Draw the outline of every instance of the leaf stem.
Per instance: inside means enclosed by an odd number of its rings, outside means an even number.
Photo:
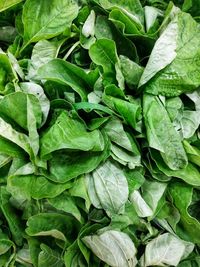
[[[63,60],[66,60],[73,51],[80,43],[80,41],[75,42],[77,43],[73,43],[75,44],[71,47],[63,58]]]

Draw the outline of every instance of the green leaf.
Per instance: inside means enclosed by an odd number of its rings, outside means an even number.
[[[6,253],[7,253],[12,247],[14,251],[15,249],[15,244],[10,240],[9,239],[6,234],[4,234],[0,229],[0,255],[2,255]]]
[[[130,196],[130,200],[135,208],[136,211],[139,217],[149,217],[155,215],[158,206],[165,192],[166,188],[167,185],[164,183],[145,181],[142,186],[142,196],[139,191],[136,190],[132,192]]]
[[[107,161],[100,165],[92,174],[88,175],[88,191],[90,199],[93,205],[97,208],[103,208],[108,214],[117,213],[123,213],[125,204],[128,199],[128,186],[126,178],[119,166],[115,165],[111,161]]]
[[[192,257],[190,260],[190,256],[187,260],[181,261],[181,263],[179,263],[178,267],[190,267],[195,266],[193,265],[199,266],[200,262],[200,260],[199,256],[195,256],[197,257]]]
[[[41,117],[40,112],[39,113],[41,107],[42,115],[42,122],[40,126],[41,126],[46,122],[48,115],[50,107],[50,103],[44,92],[43,88],[37,84],[30,82],[24,82],[19,84],[23,92],[27,94],[33,95],[37,98],[38,102],[39,100],[40,108],[36,109],[37,105],[35,103],[33,109],[33,110],[35,114],[37,120],[38,120],[37,117],[40,115],[39,119]],[[31,99],[35,99],[31,96],[30,95]],[[39,115],[37,114],[38,112],[39,114]]]
[[[123,10],[116,8],[112,10],[109,15],[109,20],[111,20],[116,26],[123,34],[123,35],[128,36],[132,35],[133,36],[142,36],[144,33],[143,25],[141,23],[137,18],[138,17],[133,16],[128,13],[123,11]]]
[[[114,41],[107,39],[99,39],[101,40],[97,40],[91,47],[89,51],[90,56],[94,63],[103,67],[104,72],[115,72],[115,64],[116,64],[118,60],[116,48],[115,43]]]
[[[155,45],[149,60],[140,81],[140,86],[146,84],[145,91],[149,93],[157,95],[159,94],[169,96],[177,96],[185,92],[193,91],[199,87],[200,83],[198,74],[199,58],[199,49],[198,42],[200,33],[198,25],[190,15],[182,12],[179,12],[161,35]],[[187,24],[187,28],[183,26]]]
[[[24,0],[2,0],[0,3],[0,12],[1,12],[7,9],[12,7],[13,6],[14,6],[19,3],[23,1]]]
[[[192,0],[184,0],[183,7],[182,5],[182,10],[185,12],[191,13],[192,15],[192,16],[196,17],[200,15],[199,12],[200,3],[199,0],[196,1]]]
[[[134,99],[134,101],[129,102],[121,99],[119,98],[104,94],[103,96],[103,100],[105,104],[121,115],[127,124],[128,124],[134,129],[138,130],[138,126],[137,124],[138,122],[141,118],[141,107],[139,102]],[[110,89],[113,94],[114,92],[115,86],[114,88],[113,86],[108,88]]]
[[[200,102],[200,90],[197,90],[191,93],[186,94],[189,98],[190,99],[194,102],[195,106],[195,109],[198,111],[200,108],[199,106]]]
[[[61,44],[62,46],[63,41],[52,41],[42,40],[38,42],[35,45],[33,49],[31,58],[30,63],[28,67],[28,79],[31,80],[37,79],[37,71],[38,71],[40,67],[57,57]]]
[[[128,0],[129,1],[123,0],[117,0],[119,1],[113,0],[99,0],[100,5],[104,8],[107,9],[112,9],[116,7],[120,8],[124,13],[128,14],[128,15],[136,20],[137,20],[141,21],[142,24],[144,20],[144,12],[141,4],[139,0],[134,1]]]
[[[82,222],[82,219],[81,214],[78,208],[77,207],[76,203],[74,198],[70,196],[65,193],[62,194],[56,197],[49,199],[48,200],[49,203],[54,207],[59,210],[61,210],[72,215],[73,216],[79,221]]]
[[[71,232],[74,227],[72,218],[66,215],[61,214],[57,213],[41,213],[33,216],[28,219],[27,224],[26,233],[30,236],[51,236],[58,239],[65,241],[67,236],[70,236]]]
[[[43,136],[41,140],[41,156],[43,157],[57,150],[64,149],[70,149],[86,151],[92,150],[93,151],[102,151],[104,147],[104,141],[100,131],[96,130],[91,132],[87,132],[83,124],[77,119],[73,119],[68,116],[65,112],[62,112],[55,122],[48,130]]]
[[[116,118],[111,118],[107,124],[105,126],[105,130],[109,137],[111,141],[115,143],[129,151],[132,152],[133,148],[132,149],[132,144],[130,136],[125,132],[122,124],[120,120]]]
[[[160,157],[160,156],[156,151],[152,151],[151,155],[157,166],[161,172],[170,177],[174,177],[179,178],[186,182],[186,183],[190,184],[194,186],[199,186],[200,184],[200,175],[199,171],[193,164],[189,163],[187,165],[185,168],[178,170],[172,170],[166,166],[166,165]]]
[[[120,32],[106,16],[99,15],[98,17],[97,15],[95,26],[95,36],[98,40],[101,39],[110,39],[114,41],[115,41],[118,54],[126,56],[133,60],[138,61],[138,57],[136,48],[134,44]],[[104,29],[102,32],[102,28]]]
[[[65,1],[61,0],[53,0],[51,3],[51,7],[49,10],[49,4],[45,0],[41,0],[38,4],[38,0],[27,0],[23,8],[23,13],[24,35],[24,40],[23,49],[30,43],[39,41],[43,39],[49,39],[60,34],[69,27],[70,27],[72,22],[76,17],[78,13],[78,6],[75,1],[71,1],[69,0]],[[35,16],[33,21],[32,19],[33,13]]]
[[[5,154],[0,154],[0,168],[1,168],[11,161],[13,159],[11,157]]]
[[[81,253],[77,244],[77,241],[75,241],[66,251],[64,255],[64,260],[66,267],[67,265],[72,266],[74,267],[78,265],[82,267],[86,267],[87,266],[83,258],[83,255]]]
[[[137,260],[135,256],[136,252],[136,248],[135,248],[134,244],[128,235],[122,232],[112,230],[108,231],[107,231],[102,234],[98,235],[87,236],[83,238],[82,239],[85,244],[92,250],[94,254],[106,263],[111,266],[122,267],[120,266],[127,267],[135,267],[137,263]]]
[[[27,123],[28,118],[28,114],[29,108],[28,101],[33,103],[33,110],[37,125],[38,127],[41,123],[41,109],[39,103],[39,102],[35,96],[31,95],[21,92],[16,92],[7,95],[3,97],[0,101],[0,107],[1,117],[7,119],[7,120],[11,120],[15,122],[23,128],[27,130],[28,128],[28,121]]]
[[[17,253],[16,257],[16,261],[20,263],[25,265],[30,264],[32,264],[32,261],[30,256],[29,249],[21,248],[23,249],[20,249]]]
[[[166,265],[173,266],[177,266],[181,260],[184,255],[185,251],[189,249],[189,254],[191,253],[194,248],[194,245],[190,243],[189,244],[171,234],[167,233],[166,233],[162,235],[161,235],[154,239],[149,242],[146,247],[144,256],[143,261],[144,262],[143,266],[162,266]]]
[[[182,239],[195,243],[199,243],[200,241],[200,237],[199,233],[200,227],[200,223],[197,219],[193,217],[188,213],[188,209],[192,201],[193,189],[192,187],[180,182],[176,182],[171,184],[169,188],[169,192],[173,200],[174,204],[179,211],[180,215],[181,215],[180,220],[180,221],[177,227],[176,232]]]
[[[13,68],[8,56],[0,48],[0,61],[1,65],[0,70],[0,93],[4,95],[5,93],[6,95],[6,87],[5,87],[7,82],[9,81],[11,82],[18,79],[16,74]]]
[[[147,133],[147,137],[149,144],[149,146],[160,151],[163,159],[170,169],[175,170],[181,169],[186,167],[187,163],[187,157],[184,149],[179,135],[176,131],[172,123],[171,122],[167,112],[165,108],[161,102],[158,97],[153,96],[145,94],[143,102],[144,107],[143,107],[145,123]],[[169,130],[165,131],[165,126]]]
[[[10,232],[11,230],[12,237],[17,245],[22,245],[23,239],[23,230],[22,225],[20,219],[17,215],[16,212],[12,206],[9,201],[10,197],[10,195],[7,191],[5,187],[1,186],[0,191],[0,208],[2,212],[6,219],[9,226]]]
[[[111,147],[111,155],[113,159],[117,161],[121,164],[125,166],[128,166],[128,168],[133,169],[138,166],[141,166],[141,159],[140,155],[138,151],[136,151],[136,153],[131,152],[127,151],[121,147],[118,146],[114,144],[112,144]]]
[[[197,147],[190,145],[185,139],[184,142],[184,147],[188,156],[189,161],[197,165],[198,166],[200,166],[200,151]]]
[[[8,155],[12,157],[19,158],[24,158],[26,153],[25,152],[24,150],[10,141],[1,137],[0,138],[0,149],[1,153]]]
[[[28,95],[27,100],[27,124],[29,135],[30,145],[32,149],[34,157],[36,157],[39,151],[39,135],[37,131],[37,124],[36,117],[33,110],[34,110],[33,104],[30,97]]]
[[[183,116],[181,120],[181,124],[183,137],[185,139],[189,138],[193,136],[195,132],[198,128],[200,124],[200,118],[199,120],[200,115],[200,111],[190,111],[186,110],[183,112]]]
[[[68,62],[66,62],[60,59],[54,59],[41,67],[38,72],[40,79],[50,80],[51,81],[55,81],[62,84],[70,86],[74,91],[78,93],[83,101],[85,101],[87,96],[88,90],[90,87],[90,82],[89,77],[84,70],[75,65]]]
[[[34,266],[35,265],[37,267],[38,267],[38,256],[41,250],[40,247],[40,243],[38,239],[33,237],[29,238],[28,239],[28,244],[30,252],[31,259]]]
[[[153,33],[151,32],[155,33],[155,32],[158,28],[158,17],[163,16],[162,11],[157,8],[150,6],[145,6],[144,9],[145,14],[146,30],[149,33]]]
[[[134,169],[136,166],[140,166],[141,164],[141,158],[140,153],[137,147],[137,145],[135,141],[131,135],[127,132],[126,133],[120,121],[121,120],[115,119],[117,118],[113,118],[109,120],[109,121],[105,126],[106,133],[107,133],[109,137],[112,142],[111,147],[111,156],[117,161],[122,164],[126,166],[127,164],[130,169]]]
[[[0,0],[0,267],[134,267],[161,266],[200,267],[199,254],[200,234],[200,121],[199,117],[200,107],[200,44],[200,0],[118,0]]]
[[[72,196],[81,198],[85,200],[85,205],[87,210],[89,211],[89,209],[91,205],[90,199],[88,195],[87,186],[86,180],[84,176],[82,176],[78,178],[77,179],[74,183],[73,185],[69,190],[70,195]]]
[[[148,62],[145,68],[142,76],[139,83],[139,87],[145,84],[150,80],[160,71],[161,71],[171,63],[176,57],[177,53],[176,54],[178,29],[177,18],[176,18],[171,22],[170,22],[165,30],[155,44],[151,54]]]
[[[28,136],[13,129],[11,125],[6,122],[1,118],[0,119],[0,136],[14,143],[20,147],[29,154],[31,153],[29,141]]]
[[[148,205],[142,197],[139,191],[137,190],[136,190],[132,192],[130,196],[130,200],[134,207],[136,212],[139,217],[149,217],[153,215],[153,212],[149,205]]]
[[[136,63],[132,61],[128,58],[124,56],[121,55],[120,58],[120,62],[123,76],[124,76],[125,81],[129,87],[131,89],[137,86],[140,80],[141,76],[143,72],[143,67],[140,66]]]
[[[76,110],[78,110],[82,109],[86,111],[86,112],[89,111],[96,110],[103,111],[103,112],[108,114],[111,115],[113,114],[113,111],[112,110],[108,108],[103,106],[104,105],[94,103],[86,102],[78,102],[80,103],[76,103],[73,105]]]
[[[96,168],[97,168],[100,163],[108,158],[110,154],[109,148],[109,141],[105,139],[105,147],[103,151],[101,152],[95,152],[91,151],[87,152],[69,152],[61,150],[60,152],[54,153],[52,159],[49,160],[49,170],[51,174],[52,175],[48,178],[55,182],[63,183],[77,177],[82,174],[88,173],[92,171]]]
[[[29,200],[32,198],[39,200],[37,199],[49,198],[53,198],[59,195],[64,191],[72,186],[72,183],[68,183],[58,184],[53,182],[49,180],[43,176],[29,175],[16,175],[18,174],[11,176],[8,179],[7,189],[15,198],[20,199],[25,199]],[[21,186],[23,183],[23,187]]]
[[[48,246],[44,244],[41,244],[41,251],[38,258],[38,267],[50,267],[48,266],[57,267],[63,267],[64,265],[63,261],[60,255],[60,253],[52,249]]]
[[[175,125],[176,120],[177,121],[180,122],[178,121],[182,118],[183,108],[183,104],[180,98],[181,97],[171,97],[173,98],[166,99],[165,106],[171,120]]]

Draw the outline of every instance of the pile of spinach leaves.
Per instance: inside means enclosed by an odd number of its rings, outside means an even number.
[[[175,1],[151,0],[0,0],[0,267],[64,267],[127,267],[166,266],[195,267],[200,265],[200,135],[199,130],[200,121],[200,0]]]

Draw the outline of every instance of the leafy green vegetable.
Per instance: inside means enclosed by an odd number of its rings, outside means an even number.
[[[91,132],[87,132],[85,128],[83,123],[77,119],[73,119],[68,116],[64,111],[59,116],[56,121],[53,125],[43,136],[41,142],[42,143],[41,150],[41,156],[47,155],[57,150],[64,149],[70,149],[86,151],[92,150],[93,151],[102,151],[104,147],[104,141],[101,132],[97,130]],[[68,132],[65,130],[68,129]]]
[[[97,208],[102,208],[109,213],[122,213],[124,208],[124,204],[125,204],[128,198],[128,186],[126,178],[119,166],[115,166],[112,162],[108,161],[98,167],[93,173],[88,175],[88,184],[89,196],[93,205]]]
[[[200,1],[184,0],[127,0],[0,0],[0,267],[136,267],[159,266],[200,267],[200,132],[200,77],[199,73]]]
[[[199,53],[198,44],[199,26],[190,15],[182,12],[177,12],[177,14],[165,30],[157,41],[153,50],[146,68],[140,82],[140,86],[148,82],[146,89],[146,92],[157,95],[159,94],[169,96],[176,96],[181,94],[198,88],[200,82],[197,69],[198,67]],[[183,26],[187,24],[187,27]]]
[[[143,260],[144,262],[144,266],[163,266],[161,265],[177,266],[181,259],[182,258],[187,255],[190,254],[193,249],[193,245],[190,243],[185,242],[168,233],[164,233],[166,234],[161,235],[149,242],[146,248]],[[176,251],[175,257],[174,255],[174,251]]]
[[[21,0],[2,0],[0,4],[0,10],[1,12],[19,3],[23,1]]]
[[[78,7],[75,1],[71,1],[69,0],[65,1],[61,0],[57,1],[52,1],[50,9],[48,3],[44,0],[39,2],[39,3],[35,0],[29,0],[24,4],[23,11],[23,18],[22,16],[24,27],[24,47],[33,42],[36,42],[44,39],[48,39],[58,35],[70,26],[74,18],[76,18],[78,11]],[[32,14],[35,14],[35,18],[33,22],[32,18]]]
[[[135,266],[137,261],[135,257],[136,250],[133,242],[132,241],[125,233],[112,230],[103,233],[98,236],[99,235],[88,236],[83,238],[84,244],[85,242],[87,246],[92,249],[92,250],[99,258],[103,260],[108,264],[112,266],[118,266],[116,267],[123,266]]]
[[[63,265],[63,261],[60,256],[60,253],[57,251],[51,249],[51,248],[44,244],[42,244],[41,247],[41,251],[38,258],[38,267],[48,267],[49,265],[53,266],[62,267]]]
[[[60,239],[65,241],[67,239],[66,238],[73,229],[75,225],[73,225],[73,218],[69,217],[66,215],[51,213],[41,213],[34,216],[30,217],[27,223],[26,233],[30,236],[51,236],[55,238]],[[65,228],[67,224],[69,228]]]
[[[40,78],[57,82],[68,85],[79,94],[82,99],[82,100],[86,100],[86,98],[87,92],[90,86],[90,80],[87,74],[80,68],[68,62],[63,61],[59,59],[55,59],[44,65],[39,69],[39,72]]]
[[[163,105],[159,98],[149,95],[145,94],[143,99],[144,107],[143,112],[144,110],[144,115],[145,123],[147,131],[147,137],[149,144],[149,146],[158,150],[161,152],[161,155],[166,164],[173,170],[184,168],[187,164],[187,157],[182,144],[181,139],[178,133],[171,122],[166,110]],[[167,126],[167,131],[163,128],[163,124],[166,128]],[[156,116],[153,115],[156,114]]]

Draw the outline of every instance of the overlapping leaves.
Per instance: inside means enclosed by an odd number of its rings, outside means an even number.
[[[200,194],[200,144],[199,137],[200,113],[199,38],[200,34],[199,17],[199,1],[155,1],[95,0],[91,1],[61,0],[53,0],[50,5],[48,0],[5,0],[0,2],[0,218],[0,266],[54,267],[86,267],[109,266],[113,267],[180,266],[199,266],[200,224],[199,208]]]

